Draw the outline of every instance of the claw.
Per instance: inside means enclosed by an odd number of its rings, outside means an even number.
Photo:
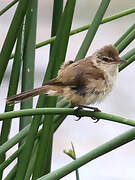
[[[81,116],[76,116],[79,118],[74,121],[79,121],[81,118]]]
[[[93,117],[90,117],[94,120],[94,123],[100,122],[98,121],[101,120]]]
[[[96,107],[87,106],[83,105],[79,105],[78,108],[82,109],[85,108],[93,110],[95,112],[101,112],[101,110]]]
[[[75,113],[79,113],[77,112],[82,109],[85,108],[93,110],[93,112],[101,112],[101,110],[96,107],[85,106],[83,105],[78,105],[76,110],[75,108],[75,111],[78,111]],[[96,117],[91,117],[94,121],[95,119],[94,123],[96,123],[101,119],[94,118]],[[82,117],[78,115],[78,119],[75,121],[79,121],[81,118]]]
[[[79,106],[75,109],[76,114],[78,114],[79,110],[81,110],[83,108]],[[75,115],[79,118],[78,119],[74,121],[79,121],[82,117],[79,115]]]

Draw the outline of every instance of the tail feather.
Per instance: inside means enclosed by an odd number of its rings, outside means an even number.
[[[62,86],[50,85],[47,85],[43,86],[39,88],[34,89],[26,91],[21,93],[7,98],[7,103],[13,104],[21,101],[35,96],[43,93],[46,94],[53,96],[55,96],[62,95],[63,91],[63,87]]]
[[[8,102],[6,103],[10,103],[10,104],[19,102],[20,101],[27,99],[31,97],[33,97],[42,93],[46,93],[48,90],[47,86],[42,86],[42,87],[26,91],[10,97],[8,97],[6,101]]]

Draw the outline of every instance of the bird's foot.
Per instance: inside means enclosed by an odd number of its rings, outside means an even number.
[[[76,116],[79,118],[74,121],[78,121],[83,117],[80,115],[78,115],[80,110],[83,109],[82,107],[78,106],[77,107],[75,110]]]
[[[83,105],[79,105],[78,105],[76,110],[75,108],[76,113],[78,114],[78,111],[84,108],[90,109],[94,111],[92,112],[101,112],[101,110],[96,107],[87,106]],[[94,120],[94,123],[97,123],[100,119],[94,117],[90,117]],[[77,115],[78,117],[79,118],[75,121],[79,121],[81,118],[81,116]]]

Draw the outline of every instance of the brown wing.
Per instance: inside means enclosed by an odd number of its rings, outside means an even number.
[[[59,78],[54,78],[54,79],[44,82],[43,85],[54,85],[61,86],[66,85],[62,83],[64,82],[59,81]],[[67,62],[62,65],[58,73],[59,75],[60,73],[60,72],[64,71],[65,68],[66,70],[66,67],[75,62],[73,61],[71,61],[71,60]]]
[[[95,66],[94,66],[93,62],[87,59],[86,60],[82,60],[75,62],[64,68],[60,69],[58,73],[57,80],[62,83],[68,85],[77,85],[86,84],[88,80],[93,79],[104,79],[104,75],[102,70],[101,70]]]
[[[101,70],[95,66],[94,65],[92,61],[89,61],[91,60],[87,58],[84,60],[80,60],[76,62],[68,63],[64,64],[59,71],[58,74],[57,78],[44,83],[46,84],[43,85],[48,85],[65,86],[70,86],[72,89],[77,90],[79,89],[82,94],[86,89],[87,84],[91,84],[92,91],[95,87],[97,85],[92,82],[95,80],[103,79],[105,78],[103,73],[102,70]]]

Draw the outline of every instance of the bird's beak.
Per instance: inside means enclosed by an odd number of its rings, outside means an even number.
[[[119,64],[124,64],[128,61],[120,59],[119,62]]]
[[[115,64],[125,64],[126,62],[126,60],[122,60],[121,58],[117,58],[117,61],[115,61]]]

